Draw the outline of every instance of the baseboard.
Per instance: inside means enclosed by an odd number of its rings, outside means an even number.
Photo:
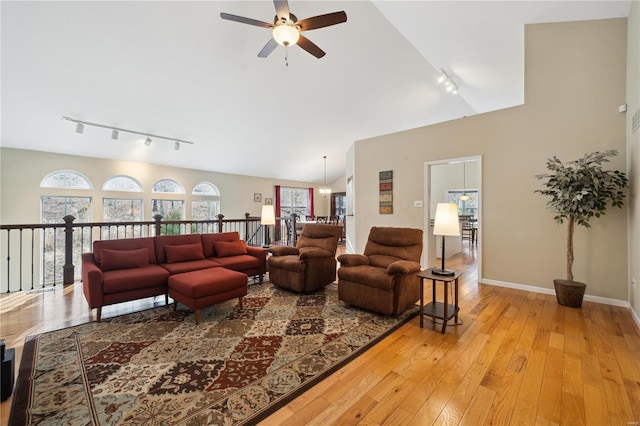
[[[506,282],[483,278],[478,282],[485,284],[527,291],[531,292],[551,295],[555,295],[554,289],[545,288],[527,285]],[[633,312],[630,308],[630,305],[628,301],[602,297],[585,294],[583,300],[597,303],[629,308],[629,310]]]
[[[629,310],[631,313],[632,317],[634,320],[639,331],[640,329],[640,317],[636,311],[630,307]]]

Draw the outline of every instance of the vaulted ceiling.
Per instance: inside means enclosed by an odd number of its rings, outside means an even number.
[[[272,1],[134,1],[21,2],[1,1],[1,146],[150,163],[228,173],[313,182],[323,182],[323,155],[327,156],[328,181],[344,174],[345,154],[354,141],[524,103],[524,24],[627,17],[632,1],[321,1],[291,0],[288,7],[300,19],[344,9],[348,22],[303,33],[328,54],[319,60],[297,46],[277,48],[266,60],[256,56],[272,35],[268,29],[221,20],[221,11],[272,23],[275,12]],[[147,148],[143,136],[122,134],[114,141],[108,129],[86,127],[83,135],[75,133],[75,126],[61,117],[65,117],[196,142],[174,152],[172,142],[157,140]],[[443,68],[461,88],[458,95],[449,94],[436,80]]]

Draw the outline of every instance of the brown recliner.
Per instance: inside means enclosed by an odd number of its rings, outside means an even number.
[[[419,229],[386,227],[372,227],[365,247],[364,254],[343,254],[337,257],[340,264],[338,271],[338,291],[339,299],[347,303],[366,309],[388,315],[396,315],[403,312],[419,299],[420,291],[420,282],[417,274],[421,269],[420,261],[423,245],[423,231]]]
[[[296,247],[284,246],[273,246],[268,250],[273,254],[268,260],[270,281],[277,286],[299,292],[310,292],[321,288],[336,280],[336,267],[337,263],[335,258],[338,242],[341,232],[340,226],[327,224],[304,224]]]

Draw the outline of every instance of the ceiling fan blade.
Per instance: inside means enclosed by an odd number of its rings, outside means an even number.
[[[344,11],[340,11],[308,18],[301,20],[296,23],[301,26],[301,31],[307,31],[325,27],[345,22],[347,21],[347,16]]]
[[[272,37],[258,54],[258,57],[265,58],[278,46],[278,44]]]
[[[251,25],[260,27],[269,28],[273,28],[273,24],[253,19],[235,15],[230,14],[222,12],[219,16],[223,19],[232,21]]]
[[[296,44],[317,58],[322,58],[326,53],[315,44],[301,34]]]
[[[290,12],[287,0],[273,0],[276,11],[277,17],[281,19],[284,18],[287,20],[291,19],[290,18]]]

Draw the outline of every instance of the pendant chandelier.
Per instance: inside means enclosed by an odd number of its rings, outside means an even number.
[[[470,201],[471,197],[470,196],[466,194],[466,161],[463,161],[463,194],[459,198],[460,201]]]
[[[330,190],[327,186],[326,179],[326,160],[327,156],[326,155],[322,158],[324,158],[324,185],[323,187],[319,189],[320,194],[322,194],[326,199],[327,195],[331,194],[331,188]]]

